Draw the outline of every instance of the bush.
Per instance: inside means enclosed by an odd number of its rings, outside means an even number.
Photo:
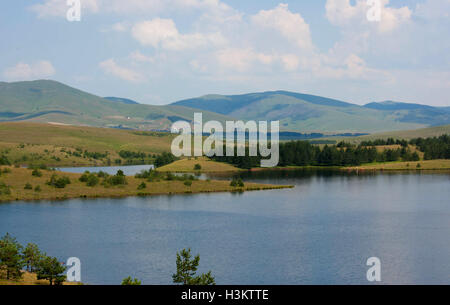
[[[192,181],[190,180],[188,180],[184,182],[184,185],[189,187],[192,186]]]
[[[3,174],[7,174],[12,172],[10,168],[4,168],[2,171]]]
[[[106,185],[110,185],[114,186],[119,185],[126,185],[127,183],[126,178],[122,170],[119,170],[116,175],[107,177],[104,182]]]
[[[141,190],[146,188],[147,186],[145,182],[143,182],[138,186],[138,190]]]
[[[195,170],[201,170],[202,168],[203,167],[199,164],[195,164],[194,169]]]
[[[230,184],[230,186],[235,187],[243,187],[245,186],[243,180],[241,178],[237,179],[238,178],[233,178],[233,179]]]
[[[32,172],[32,176],[37,177],[42,177],[42,172],[38,169],[34,169]]]
[[[3,155],[1,155],[0,158],[0,165],[9,165],[11,164],[7,157]]]
[[[6,185],[5,183],[1,182],[0,185],[0,195],[11,195],[11,193],[10,186]]]
[[[90,174],[87,180],[87,186],[92,187],[93,187],[99,184],[99,179],[96,175],[92,174]]]
[[[34,190],[36,192],[41,192],[42,191],[40,186],[38,185],[37,185]]]
[[[24,188],[26,190],[32,190],[33,188],[31,184],[29,183],[27,183]]]
[[[65,186],[72,183],[68,177],[64,177],[58,178],[59,177],[55,174],[53,174],[49,181],[48,180],[47,184],[56,188],[63,188],[67,187]]]

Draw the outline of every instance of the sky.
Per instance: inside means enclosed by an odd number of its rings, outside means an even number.
[[[210,94],[237,94],[277,90],[286,90],[334,98],[358,104],[388,100],[426,104],[436,106],[450,106],[450,0],[297,0],[293,1],[249,0],[15,0],[0,2],[0,81],[8,82],[41,79],[52,79],[100,96],[115,96],[129,98],[145,104],[167,104],[178,100]],[[75,17],[77,1],[81,2],[80,21],[69,21],[67,15]]]

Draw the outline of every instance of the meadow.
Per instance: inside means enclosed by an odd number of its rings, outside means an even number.
[[[81,174],[65,173],[49,170],[45,170],[8,167],[0,167],[0,202],[4,202],[18,200],[61,200],[73,198],[94,198],[111,197],[146,196],[168,194],[183,194],[200,193],[223,192],[237,192],[286,188],[291,186],[274,185],[251,183],[247,183],[242,187],[234,187],[230,185],[230,181],[203,180],[191,179],[190,177],[182,179],[175,179],[171,176],[170,180],[163,177],[151,180],[151,181],[139,178],[127,176],[128,177],[109,176],[102,178],[93,178],[94,183],[90,183],[88,178],[80,182]],[[64,180],[70,181],[70,183],[64,182]]]

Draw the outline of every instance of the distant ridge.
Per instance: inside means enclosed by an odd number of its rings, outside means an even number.
[[[104,97],[104,99],[114,102],[118,102],[126,104],[131,104],[129,105],[136,104],[141,104],[133,100],[124,98],[114,97]]]
[[[450,108],[389,101],[369,104],[361,106],[330,98],[307,94],[284,91],[271,91],[238,95],[210,95],[184,100],[163,106],[146,105],[127,98],[111,97],[103,98],[52,80],[38,80],[34,81],[6,83],[0,81],[0,122],[28,121],[33,122],[67,124],[73,125],[143,130],[169,130],[173,122],[180,120],[193,121],[194,113],[201,111],[205,122],[212,120],[223,122],[230,120],[280,121],[280,131],[298,133],[301,138],[308,134],[356,134],[415,129],[450,124]]]
[[[338,100],[319,96],[285,91],[269,91],[265,92],[239,95],[208,95],[176,102],[172,105],[183,106],[216,112],[225,115],[246,120],[280,120],[282,130],[299,132],[360,133],[367,133],[424,128],[424,127],[450,124],[450,113],[447,108],[407,103],[390,102],[372,103],[361,106]]]

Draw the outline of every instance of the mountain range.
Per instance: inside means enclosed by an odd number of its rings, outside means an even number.
[[[275,91],[237,95],[209,95],[180,101],[164,106],[157,106],[142,104],[126,98],[110,97],[103,98],[51,80],[39,80],[35,81],[7,83],[0,81],[0,121],[29,121],[50,123],[149,130],[168,130],[173,122],[180,120],[192,121],[194,112],[203,111],[204,120],[217,120],[221,122],[228,120],[278,120],[283,131],[309,133],[319,132],[328,134],[345,133],[370,133],[386,131],[418,129],[426,127],[450,124],[450,107],[435,107],[417,104],[395,102],[391,101],[375,102],[362,106],[334,99],[319,96],[283,91]]]

